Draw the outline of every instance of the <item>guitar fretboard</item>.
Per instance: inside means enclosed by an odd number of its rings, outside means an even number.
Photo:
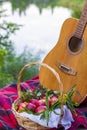
[[[87,0],[86,1],[86,3],[83,9],[83,11],[78,23],[76,30],[74,34],[74,36],[80,39],[82,39],[83,34],[87,23]]]

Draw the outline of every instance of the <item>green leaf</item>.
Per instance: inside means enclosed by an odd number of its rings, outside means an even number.
[[[74,112],[75,115],[76,113],[75,108],[73,102],[68,98],[66,102],[69,109],[73,112]]]
[[[75,90],[75,93],[80,96],[81,96],[80,92],[77,90]]]
[[[44,119],[45,118],[45,114],[44,111],[42,115],[41,115],[40,119]]]
[[[49,109],[49,105],[48,98],[48,91],[46,94],[46,103],[47,109]]]
[[[60,115],[60,113],[57,113],[54,109],[53,111],[56,115]]]
[[[27,108],[25,108],[25,111],[30,114],[34,114],[35,113]]]
[[[45,117],[47,125],[48,125],[50,115],[49,114],[49,110],[46,110],[45,113]]]
[[[76,90],[75,91],[76,83],[73,87],[72,86],[68,92],[68,96],[71,100],[72,98],[72,97]]]
[[[51,109],[51,111],[55,109],[56,108],[60,108],[60,104],[61,105],[59,101],[56,102],[52,105],[50,109]]]

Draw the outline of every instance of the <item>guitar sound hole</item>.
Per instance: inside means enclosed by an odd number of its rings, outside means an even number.
[[[82,50],[83,46],[83,42],[82,39],[80,39],[74,36],[72,36],[69,41],[68,46],[70,52],[73,53],[77,54],[78,53]]]

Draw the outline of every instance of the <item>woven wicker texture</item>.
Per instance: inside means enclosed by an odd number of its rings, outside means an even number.
[[[20,85],[21,79],[23,75],[23,73],[27,67],[28,68],[31,67],[33,65],[37,65],[41,66],[46,67],[52,72],[57,80],[59,85],[60,94],[62,97],[63,93],[63,86],[58,73],[52,68],[46,64],[44,63],[34,62],[30,62],[32,63],[29,63],[24,66],[19,73],[17,85],[18,95],[18,99],[14,101],[14,103],[12,105],[12,110],[18,122],[18,124],[25,128],[25,129],[30,130],[47,130],[49,129],[36,123],[32,121],[28,118],[23,116],[20,116],[20,112],[19,114],[15,109],[15,105],[17,105],[21,102],[22,102],[21,94],[21,90]],[[63,114],[63,105],[61,105],[61,109],[60,118],[58,124],[62,123],[61,122],[61,121]]]

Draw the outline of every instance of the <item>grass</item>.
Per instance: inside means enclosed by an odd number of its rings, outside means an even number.
[[[72,10],[72,16],[78,18],[80,17],[82,10],[85,4],[86,0],[70,0],[72,1],[68,0],[59,0],[58,2],[58,6],[61,6],[66,7]]]

